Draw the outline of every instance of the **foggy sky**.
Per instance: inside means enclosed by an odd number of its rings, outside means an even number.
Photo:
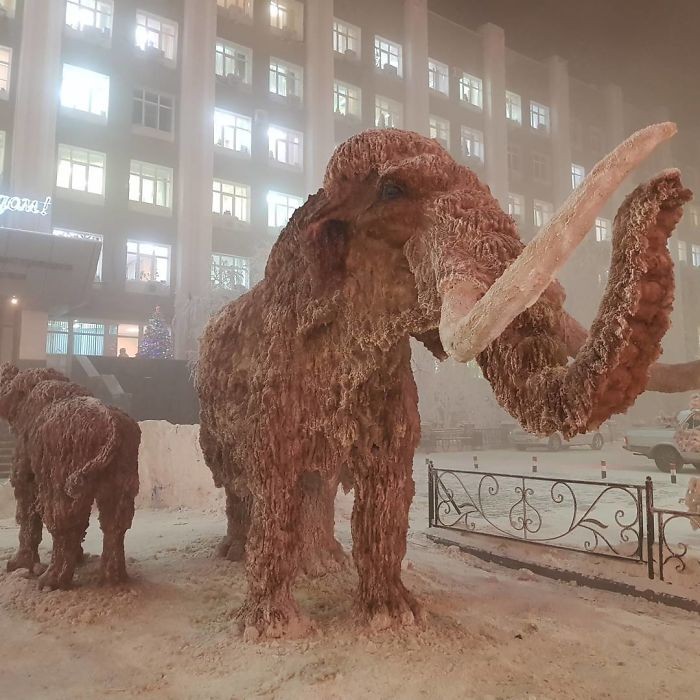
[[[429,0],[430,8],[473,29],[488,21],[505,28],[507,46],[540,61],[556,53],[568,60],[570,74],[589,83],[615,82],[622,87],[628,101],[645,108],[665,104],[670,110],[670,116],[685,130],[700,130],[700,0]]]

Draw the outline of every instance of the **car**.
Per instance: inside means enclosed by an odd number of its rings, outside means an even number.
[[[576,435],[567,441],[561,434],[557,432],[549,436],[541,437],[525,431],[521,429],[515,429],[509,433],[509,443],[518,450],[525,450],[531,447],[545,447],[550,451],[557,451],[571,447],[581,445],[590,447],[594,450],[601,450],[605,443],[605,440],[602,433],[597,431],[584,434]]]
[[[660,471],[668,473],[674,466],[679,472],[685,464],[690,464],[700,471],[700,447],[690,447],[687,440],[683,440],[685,447],[681,447],[678,439],[679,435],[687,435],[693,431],[700,431],[700,410],[683,410],[676,416],[676,427],[666,427],[642,428],[629,430],[624,436],[623,447],[634,454],[647,457],[653,460]]]

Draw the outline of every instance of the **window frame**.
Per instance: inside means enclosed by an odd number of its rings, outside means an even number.
[[[334,78],[333,93],[333,109],[334,115],[342,118],[349,119],[360,120],[362,116],[362,91],[360,87],[335,79]],[[345,100],[346,108],[344,113],[340,108],[340,102],[341,98]],[[356,111],[347,108],[356,102]],[[345,93],[341,94],[338,89],[345,89]],[[356,91],[356,95],[351,93]]]
[[[507,90],[506,89],[505,98],[505,103],[506,119],[508,123],[515,124],[522,127],[522,98],[520,94]],[[510,98],[517,98],[517,100],[509,99]]]
[[[268,129],[268,151],[270,162],[291,169],[300,171],[303,170],[304,160],[304,136],[303,132],[292,129],[275,124],[269,124]],[[296,154],[296,158],[291,158],[288,160],[282,160],[277,157],[280,153],[280,148],[285,149],[288,157],[291,154]],[[274,137],[273,130],[277,131],[280,135],[288,138],[277,138],[273,144]]]
[[[477,160],[482,164],[485,162],[485,152],[484,135],[482,131],[466,125],[460,125],[460,151],[462,156],[469,162],[473,162]],[[467,143],[476,144],[470,147],[470,153],[465,150]],[[478,138],[467,138],[476,136]]]
[[[269,190],[266,197],[268,213],[268,228],[273,229],[282,229],[287,225],[294,211],[303,205],[303,199],[295,195],[274,190]],[[283,224],[278,223],[278,219],[277,214],[279,205],[287,209],[288,217]],[[286,199],[285,203],[276,202],[273,206],[271,201],[275,196]],[[293,199],[298,203],[293,208],[290,203]],[[273,212],[271,206],[275,207],[273,217]]]
[[[137,49],[146,55],[155,53],[162,62],[173,66],[177,64],[178,56],[179,23],[175,20],[138,8],[136,12],[134,43]],[[168,51],[163,46],[163,37],[169,37],[172,42],[172,56],[168,55]],[[157,45],[150,43],[149,38],[150,33],[156,33],[159,37]],[[142,45],[140,44],[139,33],[141,27],[143,27],[144,35]],[[149,20],[160,25],[159,30],[149,26]],[[172,33],[164,32],[164,27],[169,27],[173,29]],[[140,24],[141,17],[145,21]]]
[[[375,33],[374,40],[374,56],[375,68],[384,73],[394,73],[387,67],[396,68],[396,77],[403,78],[403,48],[401,44]],[[385,55],[389,60],[384,63],[382,58]],[[392,57],[395,61],[396,65],[392,62]]]
[[[172,141],[174,137],[176,129],[175,116],[175,99],[174,95],[146,87],[134,86],[132,94],[132,131],[143,135],[152,136]],[[155,106],[155,110],[157,115],[157,127],[152,127],[145,124],[147,105]],[[170,130],[168,131],[160,128],[163,111],[170,110]],[[134,114],[137,102],[141,102],[141,110],[142,122],[138,123],[134,121]],[[147,99],[147,95],[153,95],[157,97],[157,103]],[[161,104],[164,97],[170,101],[170,106]],[[142,93],[137,97],[137,92]]]
[[[114,5],[113,0],[67,0],[66,5],[64,22],[66,27],[84,37],[93,37],[99,40],[111,41],[114,16]],[[82,17],[92,13],[94,21],[87,23],[82,23]],[[77,25],[70,22],[70,16],[72,12],[76,12]],[[101,23],[97,21],[99,17],[106,17],[107,21]],[[109,8],[109,12],[105,12],[103,8]],[[89,7],[90,3],[94,6]]]
[[[251,186],[246,184],[214,177],[212,181],[212,214],[222,221],[230,220],[235,224],[250,224],[251,194]],[[230,198],[231,202],[231,208],[230,213],[226,213],[225,208],[225,201]],[[217,197],[219,201],[218,211],[215,204]],[[245,216],[239,217],[237,211]],[[219,189],[216,188],[218,183]]]
[[[85,198],[89,201],[99,200],[104,201],[106,188],[106,178],[107,154],[102,152],[68,144],[58,143],[57,150],[56,187],[64,195]],[[85,167],[85,189],[76,188],[71,185],[75,176],[73,167],[77,164]],[[91,168],[96,168],[102,171],[101,176],[101,192],[90,191],[89,186]],[[58,184],[61,176],[61,162],[66,162],[70,164],[69,169],[68,185]],[[86,154],[85,162],[80,161],[75,158],[76,154]],[[92,159],[101,161],[101,165],[91,163]]]
[[[612,222],[610,219],[603,217],[596,217],[594,225],[594,229],[595,239],[597,243],[610,242],[612,239]]]
[[[334,17],[333,22],[333,50],[335,54],[354,60],[359,60],[361,56],[361,28],[348,22]],[[345,45],[345,49],[341,51],[340,47],[341,43]],[[355,45],[353,49],[352,43]]]
[[[253,121],[251,117],[219,108],[216,108],[214,118],[214,143],[216,147],[228,152],[235,154],[239,157],[251,158],[252,134]],[[233,123],[229,124],[221,124],[217,126],[217,115],[225,115],[228,117],[233,117]],[[226,146],[226,130],[231,130],[233,147]],[[241,132],[247,134],[243,144],[239,143],[240,139],[239,136]],[[246,128],[239,123],[239,121],[247,123]],[[221,134],[216,133],[220,130]]]
[[[173,209],[174,171],[172,167],[162,165],[136,159],[130,159],[128,196],[130,208],[170,216]],[[153,202],[144,201],[144,182],[152,182],[153,190]],[[166,204],[157,204],[160,183],[164,183]],[[132,198],[132,181],[134,177],[138,178],[139,199]]]
[[[449,66],[435,59],[428,58],[428,87],[433,93],[449,97]],[[431,83],[436,83],[435,85]]]
[[[375,128],[402,128],[403,124],[403,104],[396,100],[375,93]],[[380,124],[379,121],[380,114],[391,117],[391,124]],[[380,100],[384,104],[380,106]],[[392,108],[397,111],[392,112]]]
[[[271,55],[268,70],[268,91],[270,95],[274,95],[278,99],[282,99],[287,101],[303,103],[303,87],[304,71],[302,67]],[[290,92],[289,87],[290,76],[293,80],[294,90]],[[280,92],[281,79],[284,83],[283,92]],[[273,81],[273,74],[274,76],[275,91],[272,89]]]
[[[125,278],[127,286],[132,286],[141,289],[145,286],[155,285],[164,289],[169,289],[171,284],[172,254],[172,248],[169,244],[155,243],[156,242],[127,238]],[[151,274],[141,270],[141,263],[142,257],[151,259],[155,264],[155,273],[158,274],[158,260],[166,259],[167,275],[167,280],[149,279],[143,279],[143,274]],[[136,255],[136,265],[134,278],[129,277],[129,255]],[[141,246],[151,246],[154,250],[153,254],[143,253],[140,251]],[[159,248],[167,251],[167,255],[157,255],[155,249]],[[130,251],[128,247],[132,244],[136,245],[136,251]]]
[[[554,213],[554,208],[552,203],[544,200],[534,199],[533,202],[533,223],[535,227],[540,228],[547,224],[551,219]],[[538,213],[540,212],[542,221],[538,223]]]
[[[250,289],[251,263],[251,258],[224,253],[212,252],[211,257],[211,264],[210,281],[212,288],[221,289],[228,291],[235,291],[236,286],[246,289]],[[242,272],[242,282],[239,284],[215,284],[215,270],[232,269],[235,277]],[[223,264],[224,259],[230,260],[232,264],[228,265]],[[220,280],[223,275],[219,272],[218,275]]]
[[[484,94],[483,79],[463,71],[459,79],[459,97],[460,103],[471,107],[478,110],[483,110],[483,100]]]
[[[239,83],[248,86],[252,85],[252,70],[253,53],[252,49],[231,41],[217,37],[215,45],[215,73],[218,77],[230,82]],[[245,60],[243,75],[239,75],[238,67],[239,55]],[[226,71],[227,62],[232,62],[234,70],[230,71]],[[221,55],[221,72],[219,72],[219,58]]]
[[[4,73],[6,73],[6,77],[0,77],[0,99],[9,100],[12,84],[13,47],[10,46],[0,45],[0,76]],[[7,58],[5,59],[1,57],[2,52],[7,51]],[[6,83],[3,88],[2,82]]]
[[[429,114],[429,130],[430,138],[437,140],[446,150],[450,151],[450,120],[433,114]],[[446,138],[440,138],[441,128],[444,134]]]
[[[111,92],[111,76],[91,70],[82,66],[64,62],[62,66],[62,75],[60,93],[60,105],[62,113],[91,120],[103,124],[108,123]],[[76,72],[75,78],[79,78],[78,82],[86,81],[89,75],[100,79],[103,84],[101,86],[95,85],[89,87],[87,97],[88,109],[83,109],[73,104],[66,104],[64,90],[69,89],[66,80],[66,69],[70,69],[67,73]],[[106,97],[105,112],[94,111],[93,102],[98,101],[97,96],[100,91],[104,91],[104,84],[106,78],[106,93],[100,96],[100,100]],[[75,88],[74,84],[71,89]]]
[[[542,132],[549,134],[551,127],[551,112],[550,107],[536,101],[530,100],[530,125],[531,129],[537,132]]]

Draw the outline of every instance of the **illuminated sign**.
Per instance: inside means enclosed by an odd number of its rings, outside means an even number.
[[[43,200],[39,200],[6,195],[0,195],[0,216],[9,211],[31,214],[34,215],[47,216],[52,203],[52,198],[49,196]]]

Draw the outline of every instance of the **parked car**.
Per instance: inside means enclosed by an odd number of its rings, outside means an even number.
[[[525,450],[531,447],[544,447],[550,451],[557,451],[571,447],[581,445],[590,447],[594,450],[601,450],[605,443],[605,439],[602,433],[597,431],[575,436],[567,440],[558,432],[546,437],[541,437],[527,432],[521,429],[517,429],[510,432],[509,437],[510,444],[518,450]]]
[[[700,448],[688,448],[688,441],[684,441],[686,448],[681,448],[678,441],[679,434],[700,430],[700,410],[683,410],[676,417],[676,426],[668,427],[641,428],[629,430],[624,437],[623,448],[635,454],[645,456],[653,460],[660,471],[669,472],[674,465],[679,472],[685,464],[691,464],[700,472]]]

